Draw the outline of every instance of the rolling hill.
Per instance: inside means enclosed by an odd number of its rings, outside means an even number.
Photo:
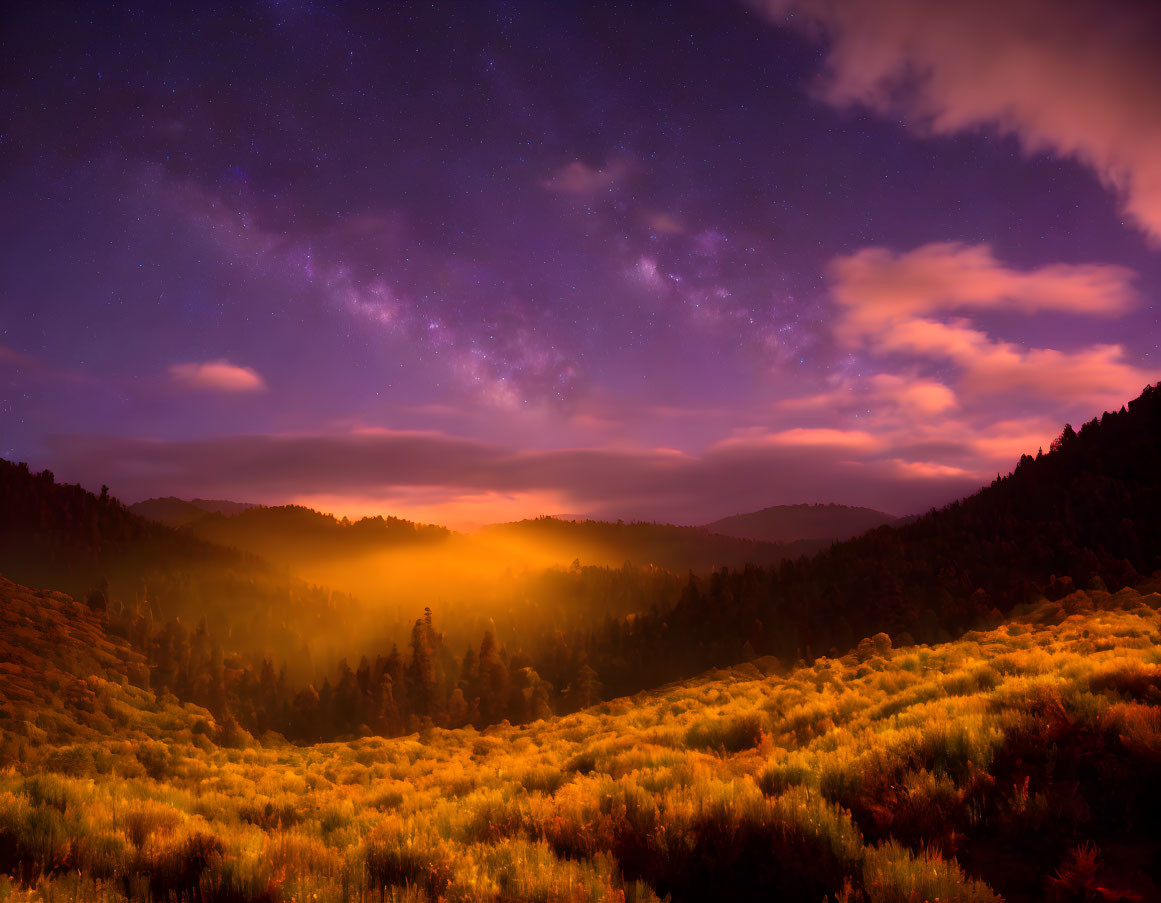
[[[612,522],[556,516],[486,526],[474,534],[460,534],[439,526],[419,524],[395,517],[366,517],[353,522],[297,505],[261,506],[229,502],[185,501],[168,496],[128,505],[129,511],[152,521],[183,528],[201,539],[255,553],[290,570],[301,569],[304,563],[336,558],[347,559],[414,546],[447,545],[448,554],[457,554],[476,545],[473,536],[488,540],[502,539],[537,548],[536,555],[520,555],[509,541],[510,567],[552,562],[564,565],[576,559],[596,566],[619,566],[625,562],[665,568],[678,573],[774,564],[784,559],[814,553],[830,542],[894,520],[878,512],[841,506],[781,506],[699,527],[640,522]],[[764,538],[763,532],[779,538]]]
[[[281,506],[252,506],[240,512],[228,513],[212,512],[186,524],[186,531],[204,540],[249,551],[281,566],[292,568],[305,561],[336,558],[346,559],[413,546],[438,545],[446,542],[454,534],[444,527],[418,524],[394,517],[368,517],[352,522],[296,505]]]
[[[294,651],[293,661],[309,671],[303,651],[313,644],[317,651],[328,649],[340,627],[336,614],[357,623],[364,613],[355,599],[300,581],[256,556],[136,516],[112,496],[91,494],[79,486],[56,483],[51,472],[32,473],[26,465],[0,460],[0,574],[31,586],[65,592],[80,599],[95,595],[116,614],[130,621],[141,619],[146,630],[176,618],[194,626],[204,619],[210,632],[230,649],[258,654],[276,650],[284,655]]]
[[[184,526],[210,513],[225,515],[239,514],[255,506],[251,504],[220,500],[193,499],[188,501],[171,496],[144,500],[127,506],[130,512],[146,519],[174,527]]]
[[[703,528],[644,522],[612,522],[589,520],[574,521],[550,516],[484,527],[478,535],[486,537],[499,537],[533,543],[564,563],[577,558],[583,563],[601,566],[619,566],[627,561],[634,564],[664,568],[676,573],[707,572],[723,568],[741,568],[747,565],[768,566],[789,558],[812,553],[826,545],[821,542],[776,543],[725,535]]]
[[[763,542],[786,543],[804,540],[843,540],[859,535],[877,527],[895,523],[898,518],[873,509],[833,504],[800,504],[771,506],[754,512],[727,517],[705,525],[704,529],[715,533]]]

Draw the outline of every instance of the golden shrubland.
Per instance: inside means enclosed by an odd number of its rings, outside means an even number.
[[[749,663],[530,725],[453,730],[302,747],[258,741],[199,708],[141,687],[140,663],[123,643],[103,636],[98,616],[60,594],[38,593],[4,582],[0,740],[0,900],[301,900],[624,901],[771,898],[894,901],[1020,899],[1043,895],[1072,900],[1070,887],[1149,898],[1155,890],[1126,831],[1152,836],[1161,752],[1161,595],[1134,590],[1081,592],[1022,608],[998,628],[937,645],[896,648],[881,634],[840,659],[823,658],[784,674]]]

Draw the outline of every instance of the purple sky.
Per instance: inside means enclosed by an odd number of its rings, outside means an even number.
[[[338,513],[384,512],[460,525],[556,512],[695,523],[772,504],[835,501],[908,514],[972,490],[1074,423],[1121,404],[1159,377],[1157,300],[1161,277],[1161,7],[1141,2],[809,0],[704,3],[397,3],[380,12],[355,3],[258,3],[182,12],[108,4],[30,4],[5,10],[0,36],[0,454],[132,500],[162,494],[313,504]]]

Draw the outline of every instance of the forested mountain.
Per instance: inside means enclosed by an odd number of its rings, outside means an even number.
[[[1150,386],[1126,408],[1090,420],[1077,432],[1067,425],[1047,454],[1022,457],[1014,471],[974,495],[898,527],[882,527],[822,551],[813,558],[785,561],[776,568],[748,568],[691,580],[676,609],[635,620],[616,641],[619,664],[650,670],[649,681],[660,681],[764,653],[794,659],[848,648],[861,637],[882,630],[927,641],[945,638],[977,623],[994,621],[1018,605],[1046,594],[1051,598],[1098,581],[1117,589],[1161,567],[1161,388]],[[608,663],[603,673],[608,680],[618,671]]]
[[[825,546],[824,540],[779,544],[723,535],[703,528],[639,522],[576,521],[547,517],[488,526],[473,534],[460,534],[439,526],[419,524],[395,517],[366,517],[353,522],[297,505],[255,506],[234,514],[219,514],[168,507],[158,519],[177,520],[191,534],[216,543],[250,551],[305,576],[311,571],[310,565],[340,560],[346,566],[356,559],[377,554],[424,549],[452,558],[478,556],[480,548],[487,548],[493,561],[514,569],[562,565],[578,560],[585,565],[618,567],[625,563],[663,568],[680,573],[773,564],[786,558],[809,554]],[[320,579],[341,585],[342,575],[328,571]],[[406,567],[408,563],[395,561],[393,567]],[[366,591],[365,583],[351,590]]]
[[[193,499],[188,501],[170,496],[149,499],[129,505],[127,510],[144,518],[174,527],[179,527],[199,519],[209,513],[228,515],[238,514],[255,506],[251,504],[222,500]]]
[[[522,721],[596,697],[598,682],[585,668],[586,643],[600,625],[633,618],[652,607],[671,608],[680,594],[681,580],[664,570],[645,568],[557,568],[489,577],[487,593],[463,597],[443,586],[415,585],[401,599],[369,606],[352,597],[304,583],[258,557],[138,517],[106,493],[96,496],[78,486],[57,484],[50,472],[32,473],[26,465],[0,462],[0,575],[31,586],[68,592],[103,619],[112,635],[128,640],[149,665],[153,685],[204,705],[220,718],[237,717],[255,731],[274,729],[307,740],[371,730],[392,734],[432,721],[441,724]],[[325,535],[351,530],[377,544],[392,529],[411,535],[428,529],[438,544],[443,529],[372,519],[350,526],[305,509],[253,509],[265,524],[289,519],[288,535],[300,542],[304,522]],[[438,596],[439,622],[423,609]]]
[[[353,522],[297,505],[281,506],[253,506],[236,513],[208,513],[185,525],[188,532],[205,540],[253,552],[272,562],[290,567],[303,560],[352,557],[409,546],[442,544],[454,534],[445,527],[424,525],[393,517],[367,517]]]
[[[712,571],[723,567],[738,568],[748,565],[771,565],[786,559],[812,553],[825,546],[826,542],[777,543],[726,535],[704,528],[645,522],[610,522],[591,520],[566,520],[551,516],[493,525],[479,531],[482,536],[501,537],[535,543],[565,562],[577,557],[582,563],[617,567],[625,562],[668,569],[676,573]]]
[[[772,506],[754,512],[727,517],[705,525],[704,529],[724,535],[766,542],[787,543],[802,540],[845,540],[880,526],[894,524],[898,518],[874,509],[833,504],[798,504]]]
[[[220,641],[239,651],[302,650],[308,641],[323,649],[339,628],[338,619],[359,619],[359,607],[354,599],[295,580],[252,554],[220,546],[134,515],[104,490],[97,496],[76,485],[57,484],[51,472],[32,473],[26,465],[0,460],[0,574],[23,584],[64,592],[154,625],[178,618],[192,625],[202,620]]]

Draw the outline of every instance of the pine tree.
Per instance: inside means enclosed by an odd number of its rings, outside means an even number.
[[[600,701],[600,684],[597,678],[597,672],[585,662],[578,671],[573,686],[573,700],[578,708],[587,708]]]
[[[509,677],[508,670],[499,653],[493,633],[489,630],[485,634],[480,647],[478,671],[478,697],[480,701],[480,716],[485,724],[496,723],[504,718],[508,709],[509,695]]]
[[[430,611],[428,608],[426,617],[416,621],[412,629],[411,644],[411,658],[406,673],[413,714],[431,716],[433,712],[435,682],[431,640]]]

